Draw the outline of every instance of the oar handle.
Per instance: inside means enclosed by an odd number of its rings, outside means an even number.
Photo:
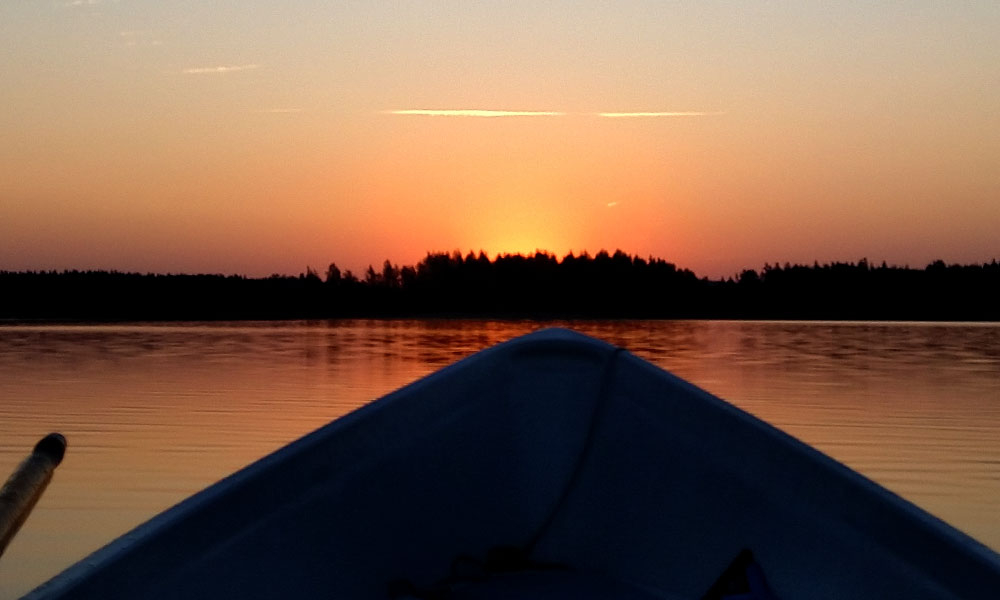
[[[63,458],[67,443],[65,437],[58,433],[51,433],[40,440],[35,446],[33,451],[17,468],[0,490],[0,555],[3,551],[24,522],[42,494],[52,477],[53,471]]]

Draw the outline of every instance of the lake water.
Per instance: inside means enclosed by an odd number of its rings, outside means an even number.
[[[404,321],[346,321],[250,323],[0,326],[0,477],[6,477],[42,435],[59,430],[69,439],[69,450],[45,496],[0,561],[0,598],[15,598],[139,523],[237,469],[370,400],[485,347],[544,326],[568,326],[626,348],[793,434],[1000,551],[1000,324],[973,324],[632,321],[556,323],[456,320]]]

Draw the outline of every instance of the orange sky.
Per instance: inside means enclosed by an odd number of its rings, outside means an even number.
[[[299,273],[308,265],[322,271],[331,260],[356,271],[385,260],[413,264],[429,250],[595,252],[603,248],[659,256],[712,278],[771,263],[860,259],[921,266],[934,259],[977,263],[1000,255],[1000,118],[996,107],[1000,92],[1000,4],[913,2],[891,7],[804,2],[750,3],[505,3],[503,7],[464,3],[285,3],[254,1],[184,4],[131,0],[57,0],[0,5],[0,107],[0,270],[92,268],[164,272]],[[545,112],[556,114],[493,116],[395,114],[419,109]],[[610,118],[608,113],[698,113]]]

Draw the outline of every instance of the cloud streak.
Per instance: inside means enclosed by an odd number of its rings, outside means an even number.
[[[119,38],[124,45],[129,47],[146,46],[160,46],[164,43],[155,37],[155,33],[151,30],[129,30],[119,32]]]
[[[468,117],[492,118],[501,117],[560,117],[572,115],[608,118],[632,118],[695,117],[719,115],[726,114],[722,112],[688,111],[648,112],[605,112],[583,113],[571,113],[560,111],[521,111],[482,109],[405,109],[401,110],[387,110],[382,112],[385,114],[411,116]]]
[[[188,74],[220,74],[257,69],[260,66],[256,64],[246,64],[244,65],[216,66],[212,67],[201,67],[184,69],[181,73]]]
[[[605,118],[650,118],[673,117],[695,117],[720,115],[725,113],[719,112],[687,111],[674,112],[606,112],[596,113],[597,116]]]
[[[404,110],[394,110],[384,111],[388,114],[399,115],[432,116],[477,117],[487,118],[506,117],[533,117],[556,116],[562,116],[566,113],[550,111],[522,111],[500,110],[465,109],[406,109]]]

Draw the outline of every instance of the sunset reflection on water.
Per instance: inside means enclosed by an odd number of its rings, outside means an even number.
[[[353,321],[95,325],[0,325],[0,469],[8,474],[38,439],[49,431],[62,431],[70,441],[68,453],[45,497],[0,562],[0,598],[17,597],[117,536],[222,477],[364,403],[487,346],[547,325],[565,325],[617,344],[738,405],[856,469],[996,549],[1000,549],[1000,365],[1000,325],[930,324],[647,321],[548,323],[528,321]]]

